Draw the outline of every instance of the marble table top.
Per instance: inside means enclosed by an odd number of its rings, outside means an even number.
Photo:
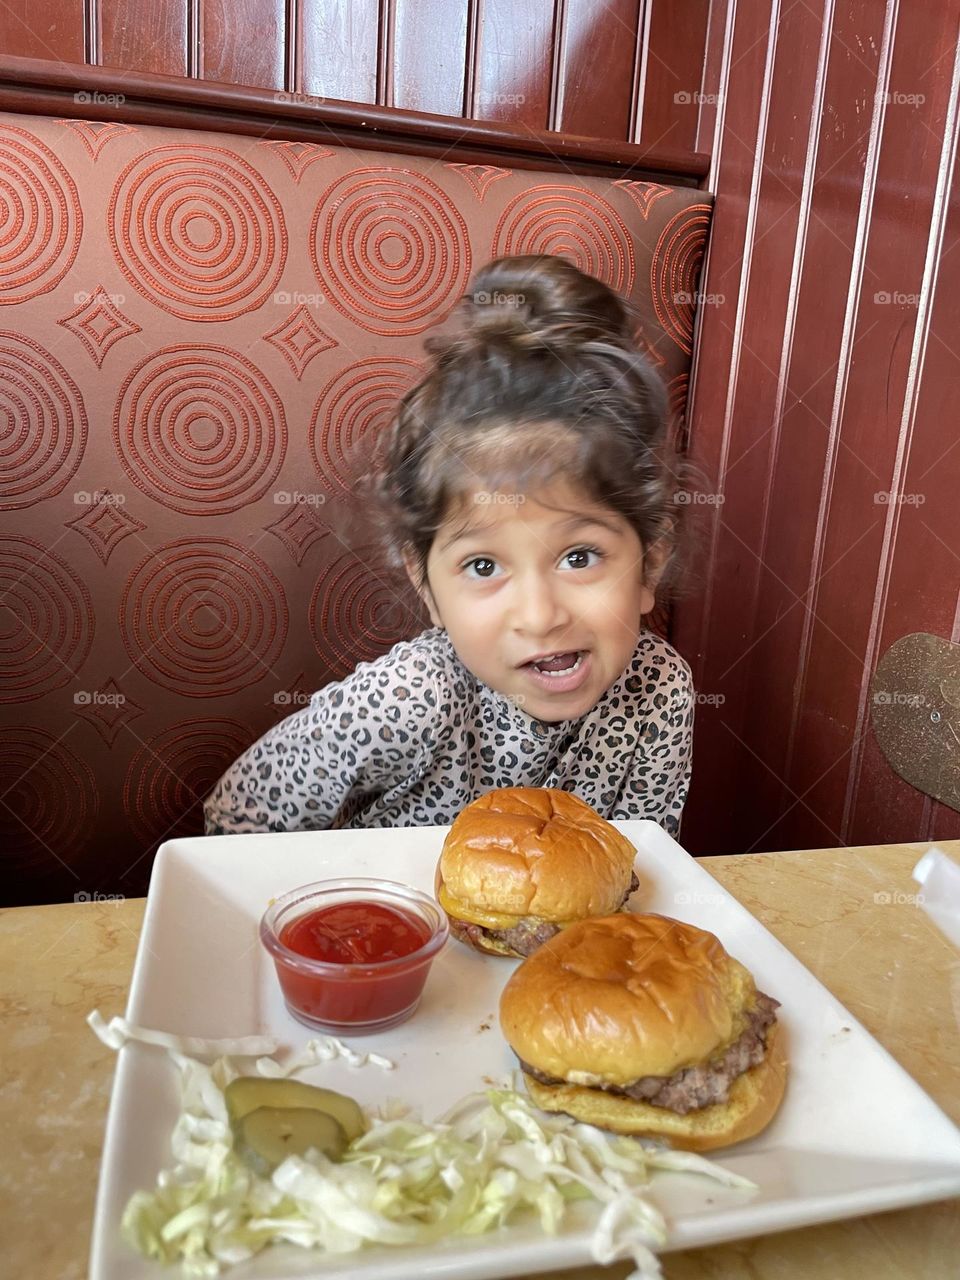
[[[124,1011],[143,914],[144,899],[17,908],[0,912],[0,1270],[7,1280],[84,1280],[105,1119],[116,1060],[84,1023],[88,1012],[97,1007],[106,1019]],[[703,864],[846,1006],[954,1120],[960,1124],[960,955],[917,905],[910,871],[927,845],[919,843],[708,858]],[[956,1200],[662,1256],[666,1280],[873,1280],[955,1280],[960,1273],[960,1216]],[[618,1280],[631,1269],[627,1263],[551,1273],[550,1280]],[[960,840],[940,846],[960,863]]]

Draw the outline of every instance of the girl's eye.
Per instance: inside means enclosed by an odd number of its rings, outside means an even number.
[[[564,555],[563,560],[570,563],[575,557],[578,561],[570,566],[576,569],[590,568],[605,557],[605,553],[598,548],[585,546],[573,549]],[[493,577],[497,562],[489,557],[473,557],[462,565],[462,570],[466,572],[476,565],[476,575],[468,573],[468,576],[488,580]],[[597,561],[592,563],[584,559],[592,555],[597,557]]]
[[[465,571],[475,565],[488,567],[495,566],[496,562],[488,557],[476,557],[464,563],[462,567]],[[493,575],[488,571],[482,571],[478,570],[479,577],[486,579]]]
[[[573,568],[585,568],[594,567],[592,564],[583,562],[583,557],[593,555],[597,557],[598,561],[604,559],[604,552],[597,548],[584,546],[576,548],[567,553],[564,559],[568,561],[576,557],[580,558],[580,563],[575,564]]]

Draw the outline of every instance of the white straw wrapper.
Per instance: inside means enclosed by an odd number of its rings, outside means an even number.
[[[923,892],[918,897],[919,904],[944,934],[955,946],[960,947],[960,866],[938,848],[934,847],[927,851],[913,869],[912,877],[923,886]]]

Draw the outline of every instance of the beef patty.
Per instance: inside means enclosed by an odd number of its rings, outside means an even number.
[[[510,948],[514,952],[525,957],[530,955],[540,946],[560,931],[560,927],[556,924],[527,917],[521,917],[516,925],[500,930],[488,929],[482,926],[465,921],[460,922],[461,930],[475,942],[484,936]],[[631,876],[630,885],[618,909],[622,909],[626,901],[639,888],[639,879],[635,872]]]
[[[589,1086],[607,1092],[665,1108],[680,1114],[727,1101],[730,1086],[737,1077],[763,1061],[767,1033],[776,1020],[776,1011],[781,1002],[757,991],[756,1007],[747,1017],[747,1027],[719,1058],[699,1066],[685,1068],[668,1077],[644,1076],[624,1086],[606,1085]],[[551,1076],[520,1060],[524,1072],[545,1085],[564,1084],[568,1082]]]

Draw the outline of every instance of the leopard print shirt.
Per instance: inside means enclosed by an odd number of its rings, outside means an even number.
[[[432,627],[410,640],[401,641],[374,662],[361,662],[351,675],[314,693],[304,708],[285,718],[245,751],[225,773],[204,803],[206,834],[216,834],[451,824],[464,806],[489,790],[510,786],[551,787],[573,791],[607,819],[651,818],[676,836],[690,779],[694,694],[689,666],[665,640],[648,630],[641,633],[630,664],[593,709],[575,721],[545,722],[529,716],[513,701],[477,680],[459,659],[444,628]]]

